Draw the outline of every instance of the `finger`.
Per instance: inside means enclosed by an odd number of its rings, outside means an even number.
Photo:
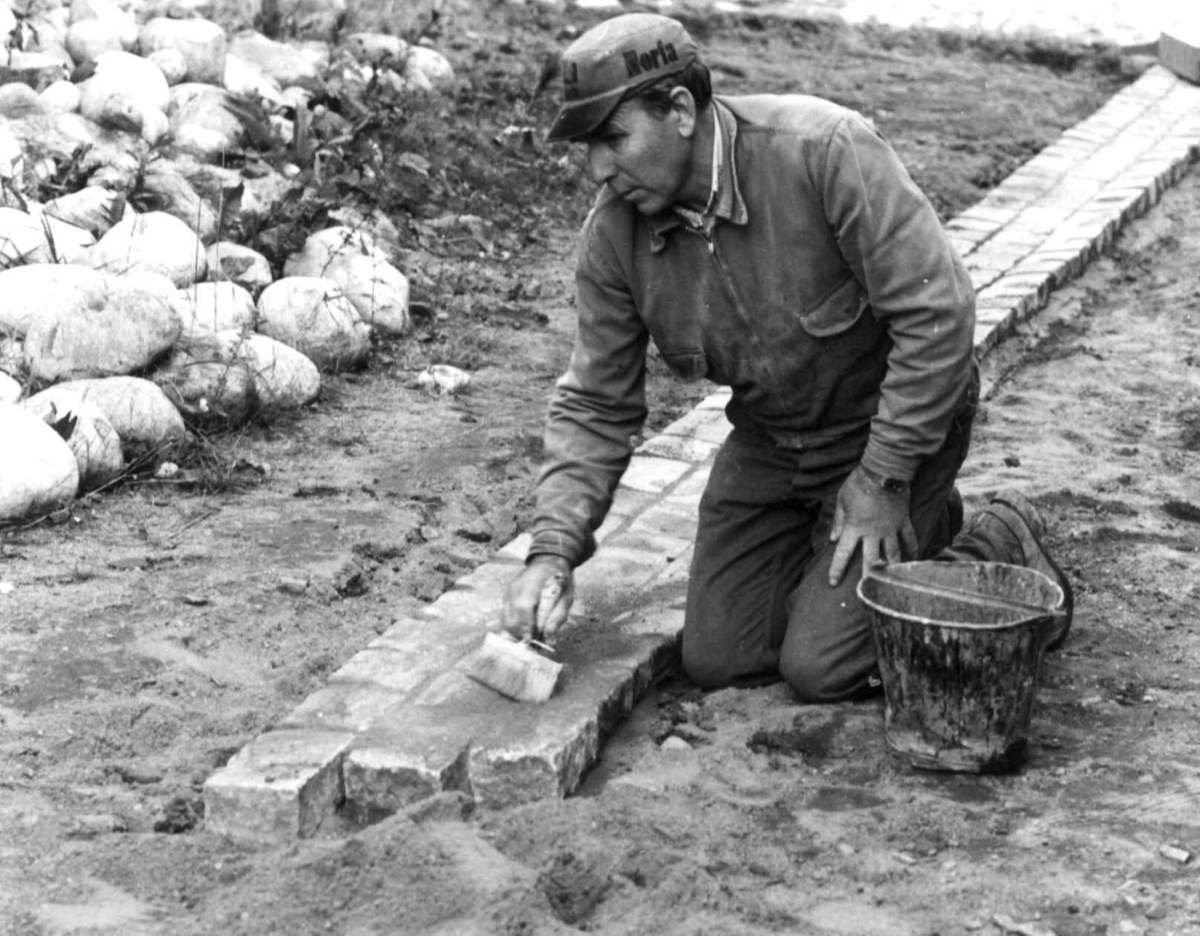
[[[845,518],[845,512],[842,507],[839,499],[835,507],[835,511],[830,534],[830,542],[836,542],[840,540],[844,530]]]
[[[880,556],[879,541],[873,537],[863,538],[862,544],[863,558],[862,568],[864,574],[870,568],[880,562]],[[885,556],[886,554],[886,543],[885,545]]]
[[[915,558],[919,556],[919,545],[914,527],[910,518],[906,518],[900,530],[900,535],[901,545],[904,551],[903,557],[911,557]]]
[[[895,534],[890,534],[883,541],[883,554],[887,562],[891,563],[900,562],[904,559],[901,550],[899,537]]]
[[[501,625],[503,629],[513,636],[522,639],[532,636],[533,630],[534,616],[531,608],[523,608],[506,603],[502,611],[501,620]]]
[[[569,613],[570,603],[564,596],[547,609],[540,608],[538,613],[540,634],[535,634],[535,639],[539,639],[548,644],[553,644],[558,631],[567,620]]]
[[[532,635],[535,621],[536,593],[530,590],[528,577],[523,575],[510,585],[501,613],[501,625],[509,634],[522,639]]]
[[[848,537],[844,537],[838,540],[838,545],[834,553],[829,572],[829,585],[835,588],[842,579],[853,554],[856,543]]]

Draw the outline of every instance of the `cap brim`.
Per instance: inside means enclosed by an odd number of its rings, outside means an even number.
[[[561,107],[546,136],[547,141],[561,141],[577,139],[586,135],[600,126],[618,105],[627,88],[618,88],[609,92],[583,100],[574,101]]]

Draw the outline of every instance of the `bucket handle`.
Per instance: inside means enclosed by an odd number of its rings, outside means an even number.
[[[1001,596],[986,595],[980,592],[943,585],[936,585],[899,578],[886,574],[886,563],[877,563],[870,568],[868,576],[884,584],[905,588],[911,591],[935,597],[967,600],[977,602],[982,599],[995,606],[1041,617],[1048,616],[1060,617],[1066,613],[1064,608],[1060,607],[1051,609],[1035,604]]]

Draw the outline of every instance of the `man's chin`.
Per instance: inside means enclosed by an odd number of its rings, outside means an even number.
[[[656,196],[647,194],[639,191],[631,198],[626,197],[626,201],[630,204],[640,213],[646,216],[650,216],[660,213],[666,206],[664,200]]]

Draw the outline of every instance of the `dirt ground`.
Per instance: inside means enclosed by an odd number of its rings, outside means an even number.
[[[1024,768],[986,777],[914,772],[886,752],[880,702],[803,708],[780,687],[701,694],[676,677],[659,686],[610,741],[579,795],[557,802],[465,817],[457,800],[437,801],[356,832],[338,829],[280,847],[240,847],[204,830],[200,787],[235,751],[288,712],[398,614],[430,600],[523,529],[546,395],[569,354],[571,237],[587,194],[547,214],[524,241],[496,251],[413,245],[407,260],[424,307],[411,337],[377,347],[366,370],[331,379],[318,404],[298,418],[215,437],[170,481],[140,476],[49,521],[4,532],[0,544],[0,929],[5,934],[395,933],[400,934],[732,934],[1200,934],[1200,619],[1200,227],[1200,180],[1195,172],[987,365],[987,395],[963,481],[973,507],[982,492],[1018,483],[1040,503],[1077,594],[1076,626],[1065,648],[1047,659]],[[1024,159],[1093,110],[1140,66],[1111,52],[967,41],[959,37],[717,20],[692,24],[716,60],[719,90],[790,87],[830,96],[873,115],[946,217],[964,208]],[[466,75],[507,70],[534,88],[543,52],[565,35],[560,20],[450,20],[440,25]],[[651,430],[673,419],[712,388],[675,385],[655,366]],[[473,384],[454,397],[425,393],[414,377],[434,361],[469,367]],[[491,115],[497,127],[546,117],[552,103],[535,103]],[[575,157],[565,148],[541,154],[572,174]]]

